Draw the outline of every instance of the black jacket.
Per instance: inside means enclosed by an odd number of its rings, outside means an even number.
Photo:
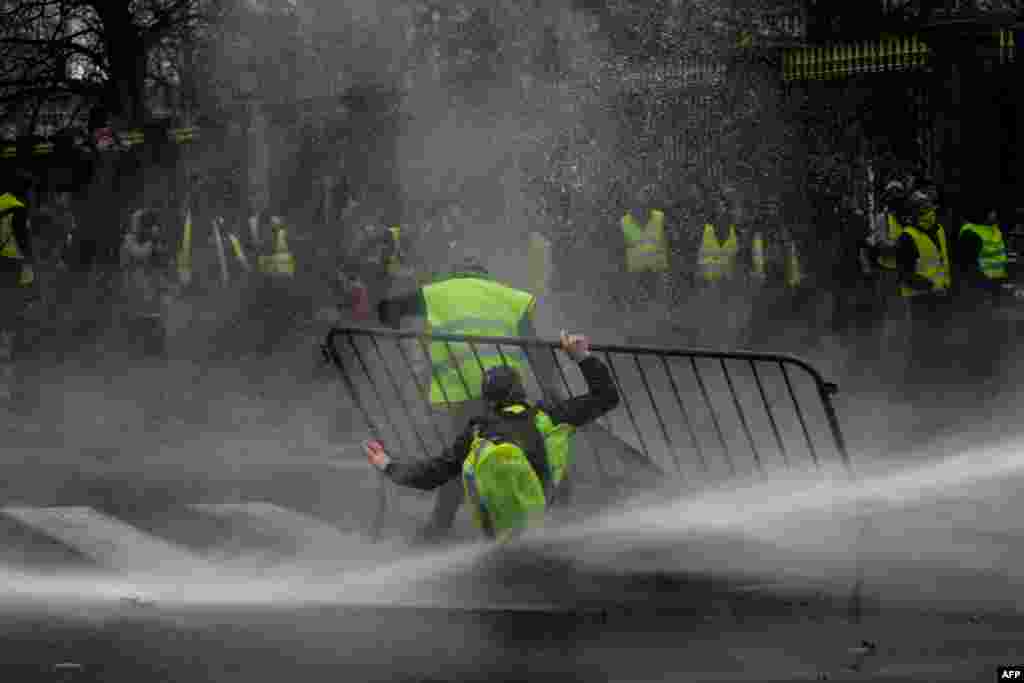
[[[495,421],[495,414],[491,412],[470,421],[451,446],[436,457],[413,462],[392,461],[385,472],[392,480],[401,485],[424,490],[431,490],[461,475],[463,464],[469,454],[475,431],[478,426],[484,429]],[[596,357],[591,356],[578,363],[588,387],[588,393],[551,405],[538,404],[537,408],[547,414],[555,424],[568,423],[578,428],[592,422],[615,408],[619,402],[619,395],[613,379],[607,366]]]

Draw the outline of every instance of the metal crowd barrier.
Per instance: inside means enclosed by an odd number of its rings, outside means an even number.
[[[812,366],[793,355],[594,344],[591,351],[606,362],[620,391],[620,405],[591,428],[583,429],[574,448],[572,479],[614,489],[630,481],[640,471],[691,485],[774,469],[822,463],[826,458],[837,459],[849,469],[849,458],[831,397],[838,390]],[[323,353],[339,370],[352,407],[360,414],[371,435],[383,442],[388,450],[403,457],[431,457],[449,445],[467,417],[441,406],[431,406],[429,392],[434,370],[429,361],[429,344],[442,344],[449,354],[471,358],[480,366],[482,357],[499,357],[503,362],[512,354],[525,354],[530,370],[524,379],[532,399],[558,400],[586,392],[581,372],[554,341],[504,337],[474,337],[346,326],[329,331]]]

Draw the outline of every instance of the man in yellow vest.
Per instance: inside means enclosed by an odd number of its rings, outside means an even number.
[[[1007,247],[994,210],[983,208],[970,213],[968,221],[961,227],[956,244],[957,282],[959,293],[970,296],[980,293],[985,293],[997,295],[1007,291],[1009,261]]]
[[[956,284],[958,311],[957,329],[964,331],[955,338],[962,353],[957,353],[961,368],[969,374],[965,379],[990,397],[1001,387],[999,368],[1010,340],[1008,323],[993,309],[1004,303],[1009,303],[1022,293],[1009,280],[1009,262],[1007,246],[1000,228],[997,213],[991,207],[980,204],[966,212],[968,220],[961,227],[956,244],[956,259],[957,271]]]
[[[520,373],[506,365],[490,367],[482,378],[479,392],[483,399],[480,411],[462,424],[454,442],[437,457],[411,462],[392,458],[378,441],[365,442],[364,449],[370,463],[398,485],[428,490],[456,482],[470,499],[475,521],[489,538],[500,542],[514,538],[554,507],[567,504],[563,490],[571,463],[571,443],[574,432],[614,409],[619,401],[618,390],[608,367],[589,351],[589,341],[585,336],[565,334],[561,333],[561,347],[579,366],[589,390],[586,394],[557,402],[530,404]]]
[[[944,366],[943,353],[938,341],[944,338],[943,329],[950,324],[951,309],[950,302],[951,270],[950,255],[944,228],[937,220],[937,207],[934,197],[927,191],[920,189],[913,192],[908,201],[908,215],[915,220],[903,226],[903,230],[895,246],[879,249],[879,259],[893,258],[897,264],[900,280],[900,296],[906,303],[910,329],[910,343],[908,362],[908,389],[931,378],[932,372]]]
[[[739,251],[739,246],[735,224],[729,222],[725,239],[719,239],[723,225],[718,228],[710,222],[704,225],[702,238],[698,252],[698,280],[706,285],[719,285],[733,280],[736,275],[736,264]]]
[[[288,246],[287,233],[287,228],[280,216],[271,216],[270,253],[259,257],[259,268],[261,272],[276,278],[293,278],[296,270],[296,264],[295,259]]]
[[[490,276],[479,253],[468,250],[452,271],[411,294],[381,301],[378,307],[378,315],[384,324],[398,328],[403,317],[425,318],[428,332],[484,336],[537,337],[533,320],[537,300],[532,294],[499,283]],[[450,352],[444,343],[433,343],[430,349],[431,376],[429,398],[436,417],[447,422],[448,433],[456,433],[467,421],[482,410],[480,388],[484,370],[506,363],[522,373],[532,365],[539,382],[550,395],[556,393],[556,370],[551,359],[545,354],[503,349],[504,358],[497,351],[481,348],[475,356],[467,345],[451,344]],[[420,533],[425,540],[437,540],[449,531],[463,497],[461,482],[454,480],[440,489],[431,520]]]
[[[637,193],[634,206],[623,215],[620,221],[625,250],[625,268],[631,295],[627,299],[632,302],[650,301],[657,298],[658,282],[669,269],[669,264],[664,211],[653,206],[653,187],[645,186]]]
[[[695,285],[702,291],[698,300],[702,306],[701,317],[706,317],[698,329],[694,330],[691,338],[693,343],[714,345],[725,343],[733,344],[740,326],[739,321],[740,294],[738,265],[740,248],[735,221],[735,212],[731,212],[725,198],[708,199],[704,216],[706,221],[699,233],[700,237],[697,246],[696,270],[694,275]]]
[[[35,280],[33,248],[29,225],[29,204],[27,196],[31,186],[31,180],[26,176],[19,174],[3,181],[0,187],[0,400],[8,400],[14,397],[16,379],[15,356],[18,344],[18,338],[24,323],[23,316],[28,299],[28,287],[32,286]]]

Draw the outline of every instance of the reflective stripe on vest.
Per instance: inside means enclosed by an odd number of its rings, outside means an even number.
[[[668,251],[664,231],[664,212],[655,209],[650,212],[648,221],[645,227],[641,228],[631,213],[627,213],[622,217],[621,222],[626,248],[627,271],[632,272],[652,271],[659,272],[668,270]]]
[[[521,320],[530,314],[535,304],[534,297],[530,294],[478,276],[470,277],[455,277],[425,286],[422,291],[426,302],[428,324],[431,333],[479,336],[516,336]],[[479,398],[483,370],[502,364],[502,353],[509,366],[522,370],[527,367],[525,354],[517,349],[476,348],[476,357],[470,344],[460,343],[431,342],[430,347],[432,374],[430,400],[435,406]]]
[[[751,247],[752,255],[752,272],[755,277],[766,277],[766,264],[764,239],[761,233],[756,233],[753,238]]]
[[[967,223],[961,228],[960,237],[966,232],[972,232],[978,236],[982,244],[978,257],[978,267],[989,279],[1004,279],[1008,277],[1008,259],[1006,245],[1000,229],[997,225],[984,225]]]
[[[728,238],[723,242],[719,242],[714,225],[705,224],[703,238],[698,254],[698,268],[704,280],[710,282],[731,277],[734,271],[736,257],[738,252],[738,243],[735,226],[730,224]]]
[[[941,225],[937,227],[938,245],[927,235],[915,227],[909,226],[905,227],[904,231],[911,236],[918,250],[916,273],[929,280],[932,284],[932,292],[943,293],[949,289],[950,282],[949,271],[949,259],[944,230]],[[901,285],[901,296],[910,297],[929,293],[920,291]]]
[[[0,196],[0,256],[13,259],[23,259],[24,257],[18,245],[14,230],[13,215],[14,209],[25,208],[25,204],[8,192]]]

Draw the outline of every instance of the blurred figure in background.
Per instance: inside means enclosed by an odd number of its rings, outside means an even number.
[[[450,273],[435,279],[412,294],[381,301],[378,307],[380,320],[386,325],[398,328],[405,317],[424,318],[427,333],[537,338],[533,317],[537,301],[532,294],[497,282],[490,275],[479,252],[466,249]],[[436,416],[444,423],[449,435],[458,433],[470,418],[482,412],[480,389],[483,371],[506,363],[523,375],[531,366],[544,393],[559,398],[553,361],[547,354],[509,349],[504,351],[504,358],[495,351],[480,349],[478,354],[481,367],[467,345],[453,344],[451,355],[444,343],[433,343],[430,348],[429,399]],[[430,522],[420,531],[423,540],[437,540],[449,532],[463,498],[461,482],[454,480],[440,488]]]
[[[19,392],[16,362],[18,353],[23,350],[24,338],[25,315],[35,279],[33,242],[29,226],[31,179],[27,174],[17,173],[0,180],[0,401],[5,402],[18,399]]]
[[[141,209],[132,213],[122,244],[121,255],[125,301],[125,309],[122,323],[129,334],[141,340],[144,353],[149,356],[165,357],[167,353],[167,327],[168,311],[172,298],[178,291],[180,285],[174,255],[174,249],[157,211]]]
[[[666,235],[666,220],[664,211],[656,206],[654,199],[655,186],[645,185],[637,190],[629,207],[619,220],[624,250],[622,284],[618,296],[621,311],[628,321],[637,320],[636,316],[649,312],[651,306],[661,298],[661,282],[667,275],[669,269],[668,246]],[[630,330],[643,329],[643,324],[629,324]]]
[[[964,211],[967,220],[960,229],[955,248],[956,277],[954,281],[957,298],[957,328],[954,335],[961,367],[968,375],[967,380],[978,388],[981,397],[990,397],[996,393],[1000,384],[997,380],[999,367],[1009,341],[1010,322],[1000,312],[1000,308],[1015,301],[1017,290],[1009,280],[1009,262],[1007,246],[994,208],[981,201]]]
[[[909,355],[906,366],[907,372],[904,387],[908,398],[913,398],[920,389],[942,379],[947,360],[941,343],[952,321],[950,256],[945,231],[937,219],[937,204],[935,195],[926,189],[916,189],[908,199],[908,221],[894,247],[877,247],[879,260],[893,259],[897,265],[900,278],[900,294],[906,304],[909,323]]]

